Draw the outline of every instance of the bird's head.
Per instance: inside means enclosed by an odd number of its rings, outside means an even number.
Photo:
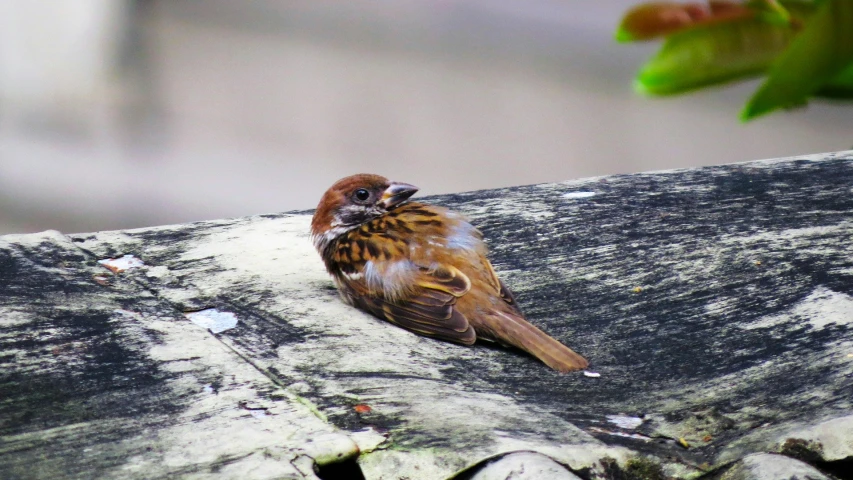
[[[326,191],[319,203],[312,220],[311,231],[315,246],[321,254],[329,244],[347,232],[386,213],[404,202],[419,189],[411,184],[392,182],[382,176],[370,174],[358,174],[341,179]]]

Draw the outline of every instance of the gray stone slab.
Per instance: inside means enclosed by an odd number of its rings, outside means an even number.
[[[751,454],[739,461],[720,478],[720,480],[831,480],[829,477],[810,465],[788,457],[772,454]]]
[[[469,476],[459,476],[460,480],[567,480],[580,480],[580,478],[572,473],[565,467],[547,456],[533,452],[519,452],[508,454],[487,462]]]
[[[34,235],[1,237],[0,242],[0,422],[0,470],[2,478],[170,478],[177,476],[228,478],[315,478],[312,457],[323,462],[355,457],[359,449],[353,440],[328,424],[310,405],[302,404],[210,333],[188,321],[179,310],[124,274],[113,275],[67,237],[54,231]]]
[[[368,479],[441,479],[507,453],[527,451],[545,455],[583,479],[645,474],[685,479],[724,468],[753,453],[776,452],[834,471],[852,459],[853,376],[853,154],[843,153],[706,168],[609,177],[427,198],[465,213],[485,233],[497,271],[513,289],[530,320],[592,361],[587,373],[558,374],[520,352],[487,345],[468,348],[419,337],[342,304],[308,237],[308,211],[115,232],[1,238],[0,393],[0,445],[29,440],[27,448],[0,447],[0,468],[22,468],[47,451],[54,472],[73,464],[79,477],[93,471],[142,477],[246,471],[249,477],[313,477],[313,467],[363,476]],[[74,406],[90,398],[87,428],[115,433],[101,442],[96,435],[74,436],[64,451],[50,436],[82,423]],[[69,349],[68,360],[57,363],[47,353],[65,324],[78,336],[58,343],[89,346]],[[143,264],[114,274],[96,261],[131,255]],[[113,357],[90,356],[98,345],[115,345]],[[101,445],[86,463],[69,453]],[[28,376],[45,364],[45,380]],[[192,435],[208,431],[204,442],[192,443]],[[50,397],[49,409],[31,408]]]

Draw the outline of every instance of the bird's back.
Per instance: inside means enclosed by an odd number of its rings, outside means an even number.
[[[435,336],[460,343],[471,344],[477,337],[524,349],[557,370],[568,371],[583,368],[588,364],[583,358],[526,321],[511,292],[497,276],[487,257],[487,249],[480,233],[461,215],[442,207],[409,202],[352,230],[337,244],[335,257],[344,265],[338,284],[349,302],[418,333]],[[433,294],[444,304],[426,306],[434,310],[423,310],[424,305],[434,301]]]

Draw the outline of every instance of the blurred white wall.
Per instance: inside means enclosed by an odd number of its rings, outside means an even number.
[[[243,1],[207,0],[113,2],[93,0],[0,0],[0,233],[54,228],[69,232],[121,228],[309,208],[335,179],[359,171],[374,172],[419,185],[426,194],[553,181],[596,175],[714,164],[851,148],[853,141],[853,105],[812,104],[807,109],[773,115],[744,126],[737,121],[737,113],[755,86],[754,82],[665,99],[643,99],[631,93],[632,74],[658,45],[617,45],[611,40],[615,24],[632,1],[510,0]]]
[[[116,56],[116,45],[125,19],[124,2],[108,0],[29,0],[25,1],[5,0],[0,3],[0,98],[6,116],[17,110],[19,114],[33,116],[52,116],[59,110],[86,110],[94,103],[101,101],[109,87],[112,65]]]

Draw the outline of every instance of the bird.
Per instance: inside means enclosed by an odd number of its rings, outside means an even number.
[[[582,370],[588,366],[587,360],[527,321],[511,291],[497,275],[487,256],[488,252],[481,233],[462,215],[447,208],[408,200],[420,189],[410,184],[390,181],[382,175],[356,174],[339,180],[324,193],[312,218],[311,238],[344,302],[417,334],[469,346],[481,339],[524,350],[558,372]]]

